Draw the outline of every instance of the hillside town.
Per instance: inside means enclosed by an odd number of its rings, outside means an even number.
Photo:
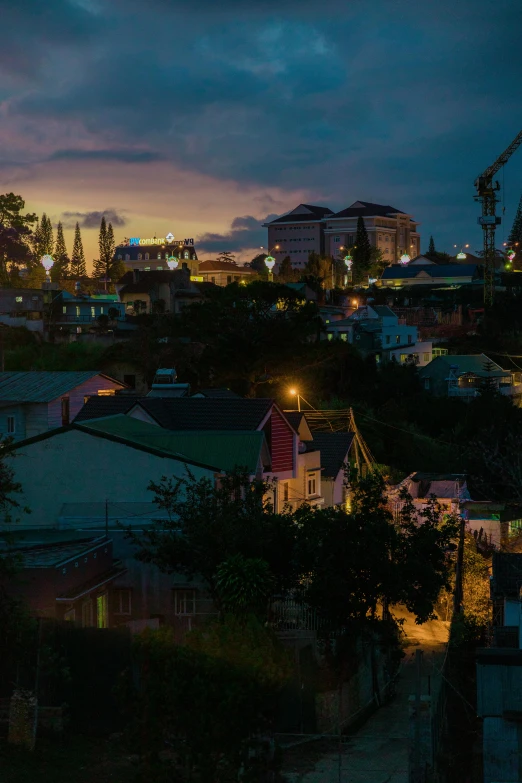
[[[0,495],[0,783],[522,783],[522,136],[518,98],[522,4],[508,0],[440,2],[228,1],[0,0]]]

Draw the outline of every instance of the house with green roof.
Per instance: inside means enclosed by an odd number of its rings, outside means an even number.
[[[94,371],[52,371],[0,372],[0,435],[20,441],[68,424],[77,414],[90,396],[113,396],[118,391],[127,388],[127,385],[103,373]]]
[[[458,397],[464,399],[470,399],[479,395],[487,384],[506,396],[517,397],[522,395],[522,373],[504,369],[497,363],[484,354],[477,355],[454,355],[438,356],[425,366],[419,369],[419,373],[424,389],[437,396]]]

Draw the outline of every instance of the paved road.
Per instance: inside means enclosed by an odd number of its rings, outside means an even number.
[[[448,636],[449,624],[441,621],[431,621],[421,626],[416,626],[412,617],[405,609],[397,608],[393,614],[404,619],[404,629],[407,639],[406,653],[397,685],[397,696],[391,703],[376,711],[358,732],[344,739],[341,758],[341,774],[339,774],[339,747],[336,741],[329,742],[321,741],[321,756],[313,762],[313,769],[306,772],[295,772],[289,767],[285,774],[289,783],[408,783],[408,696],[414,693],[415,681],[415,649],[424,650],[423,674],[427,677],[432,670],[433,659],[440,666]],[[306,753],[304,745],[301,752]]]

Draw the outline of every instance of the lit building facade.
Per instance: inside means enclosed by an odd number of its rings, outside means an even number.
[[[178,262],[178,268],[184,268],[197,275],[198,261],[193,238],[176,240],[173,234],[169,233],[164,237],[141,238],[141,237],[126,238],[116,247],[114,260],[122,261],[128,269],[144,271],[160,270],[169,270],[168,259],[174,257]]]
[[[419,223],[410,215],[388,205],[375,204],[370,202],[357,201],[337,214],[328,208],[302,204],[291,212],[264,225],[268,228],[268,248],[278,264],[288,255],[294,268],[303,268],[307,262],[309,253],[312,252],[336,258],[345,253],[340,248],[351,248],[355,245],[358,217],[363,218],[371,246],[378,248],[382,253],[383,259],[391,264],[396,262],[406,253],[413,259],[420,253],[420,235],[418,231]]]

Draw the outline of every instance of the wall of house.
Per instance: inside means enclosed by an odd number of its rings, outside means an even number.
[[[294,452],[296,435],[281,414],[274,408],[269,421],[270,433],[269,443],[272,461],[271,468],[272,472],[277,473],[294,470]]]
[[[0,436],[5,437],[11,437],[16,441],[22,440],[25,436],[26,428],[26,406],[20,405],[13,405],[15,406],[4,407],[0,409]],[[14,417],[15,421],[15,433],[8,433],[8,417]]]
[[[154,455],[101,437],[97,437],[73,428],[20,448],[12,462],[16,480],[22,484],[21,504],[30,508],[31,514],[20,513],[20,527],[48,528],[57,527],[61,509],[64,503],[104,503],[106,499],[113,502],[152,502],[152,495],[146,488],[151,479],[157,480],[162,476],[186,476],[186,468],[182,463],[175,460]],[[213,471],[191,465],[190,469],[197,479],[206,476],[213,480]]]
[[[341,470],[335,479],[323,477],[321,479],[321,493],[324,499],[324,507],[330,507],[341,505],[344,501],[345,497],[344,476],[344,472]]]
[[[75,388],[71,390],[66,394],[62,395],[48,404],[48,429],[62,426],[62,422],[61,401],[63,397],[69,397],[69,409],[70,411],[69,420],[71,423],[85,403],[85,396],[97,395],[100,390],[108,390],[115,391],[124,388],[121,383],[112,381],[99,375],[97,375]]]
[[[24,437],[29,438],[37,435],[48,430],[49,429],[48,418],[48,403],[37,403],[23,406],[25,410],[25,430]]]

